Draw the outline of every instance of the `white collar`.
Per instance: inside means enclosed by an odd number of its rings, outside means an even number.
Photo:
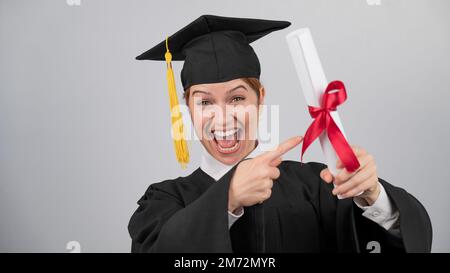
[[[210,154],[202,145],[203,149],[201,163],[200,167],[204,172],[210,176],[216,181],[217,181],[224,175],[232,168],[237,164],[228,165],[221,162],[216,159],[212,156]],[[259,148],[262,146],[257,144],[254,150],[244,158],[253,158],[263,153],[263,151]]]

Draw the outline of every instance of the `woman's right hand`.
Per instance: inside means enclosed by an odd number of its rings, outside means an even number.
[[[261,203],[269,198],[272,192],[273,181],[280,176],[280,172],[278,166],[282,161],[281,156],[301,143],[304,137],[298,136],[289,139],[278,146],[275,150],[266,152],[252,159],[245,160],[239,163],[234,174],[229,186],[228,210],[231,212],[239,211],[243,206],[251,206],[255,204]]]

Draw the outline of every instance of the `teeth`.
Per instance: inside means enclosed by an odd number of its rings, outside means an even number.
[[[231,129],[233,130],[224,131],[226,132],[220,131],[214,131],[214,135],[218,138],[223,138],[233,135],[237,132],[237,129]]]

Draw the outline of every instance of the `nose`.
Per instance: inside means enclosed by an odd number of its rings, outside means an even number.
[[[231,109],[225,105],[221,105],[220,107],[217,107],[213,114],[213,118],[212,122],[214,126],[213,125],[213,130],[224,131],[238,127],[237,126],[237,124],[236,113]]]

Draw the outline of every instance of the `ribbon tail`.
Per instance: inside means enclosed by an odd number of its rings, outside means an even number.
[[[352,172],[357,170],[360,166],[359,162],[357,158],[352,149],[346,140],[339,128],[334,121],[330,115],[329,126],[327,129],[328,137],[334,148],[339,158],[342,162],[348,172]]]
[[[303,160],[303,155],[307,148],[313,143],[315,139],[321,135],[325,128],[322,114],[320,114],[313,122],[308,128],[304,136],[302,145],[301,158],[301,163]]]

